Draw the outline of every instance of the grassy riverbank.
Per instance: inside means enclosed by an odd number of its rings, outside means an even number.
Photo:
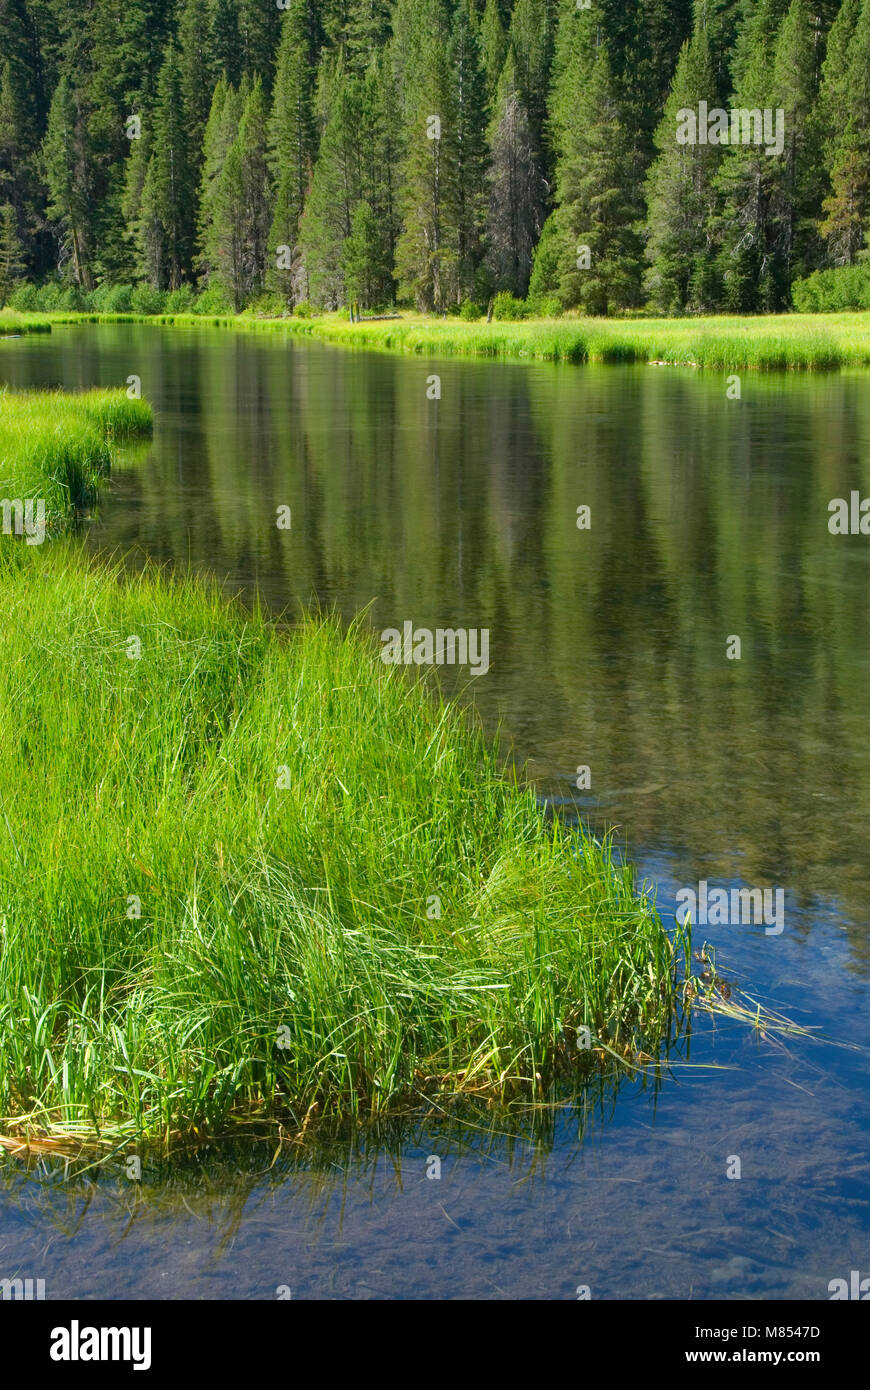
[[[405,315],[396,320],[351,324],[345,315],[260,319],[250,315],[200,316],[190,314],[143,316],[63,313],[27,316],[28,321],[59,325],[86,322],[148,322],[191,327],[209,325],[289,332],[336,344],[435,357],[459,356],[603,363],[652,363],[687,365],[719,370],[827,370],[870,366],[870,313],[855,312],[826,315],[803,314],[741,318],[731,317],[609,320],[573,318],[490,323]],[[13,323],[15,315],[4,314],[0,323]]]
[[[94,564],[66,539],[34,547],[0,538],[0,593],[6,615],[0,698],[0,1134],[153,1139],[227,1131],[255,1120],[281,1121],[296,1133],[317,1117],[388,1115],[433,1096],[543,1097],[583,1079],[590,1067],[654,1051],[675,1021],[676,961],[657,914],[607,848],[554,827],[460,710],[381,662],[375,638],[326,618],[283,632],[200,583]],[[0,456],[39,465],[24,421],[41,419],[40,447],[99,430],[117,429],[134,403],[99,397],[0,400]],[[591,1029],[593,1050],[577,1046],[582,1026]],[[57,463],[47,454],[41,473],[53,477]]]
[[[870,366],[870,315],[846,314],[823,319],[816,316],[784,316],[754,319],[725,318],[668,320],[609,320],[583,319],[535,320],[510,323],[465,323],[459,320],[425,320],[413,317],[398,321],[354,324],[335,318],[291,321],[294,331],[335,343],[436,356],[469,356],[599,363],[662,363],[720,369],[797,369],[830,370],[846,366]]]
[[[8,311],[0,311],[0,341],[5,337],[15,337],[23,334],[38,333],[46,333],[51,331],[50,316],[39,314],[21,314]]]
[[[78,509],[92,505],[110,468],[112,442],[151,431],[152,411],[145,401],[128,399],[123,390],[95,390],[79,394],[66,395],[56,392],[0,393],[0,496],[9,499],[42,499],[45,503],[46,528],[50,533],[64,530]]]

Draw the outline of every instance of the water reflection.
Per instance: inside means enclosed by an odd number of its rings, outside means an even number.
[[[274,336],[113,326],[0,344],[0,378],[13,384],[118,385],[135,372],[158,413],[154,442],[122,465],[88,543],[215,571],[233,588],[256,586],[277,611],[319,600],[351,616],[370,603],[372,625],[490,628],[491,671],[479,680],[444,668],[443,679],[475,702],[490,729],[500,724],[547,802],[617,833],[671,912],[677,887],[702,880],[785,889],[787,925],[781,938],[730,929],[708,932],[739,985],[846,1047],[759,1039],[737,1024],[700,1022],[689,1067],[664,1075],[659,1101],[625,1086],[579,1141],[576,1113],[555,1110],[550,1132],[487,1144],[476,1131],[383,1135],[318,1156],[231,1155],[153,1178],[138,1194],[106,1172],[85,1188],[5,1161],[0,1273],[12,1273],[38,1236],[55,1252],[44,1260],[70,1291],[272,1298],[282,1282],[305,1294],[566,1297],[585,1279],[600,1297],[827,1297],[827,1280],[862,1264],[870,1218],[865,1057],[870,921],[863,862],[870,826],[870,786],[865,689],[870,665],[867,538],[828,533],[828,501],[870,491],[870,398],[866,376],[744,376],[741,402],[726,399],[724,378],[685,370],[421,361],[327,349]],[[744,1154],[744,1182],[723,1181],[726,1156]],[[432,1152],[448,1158],[439,1182],[424,1176]],[[441,401],[427,400],[426,377],[441,375]],[[292,531],[277,530],[277,507],[292,507]],[[726,660],[726,640],[741,637],[742,660]],[[591,767],[591,789],[575,788],[577,766]],[[579,505],[591,507],[591,530],[576,529]]]
[[[681,848],[688,883],[710,870],[784,888],[805,906],[815,894],[840,902],[857,962],[870,960],[863,854],[870,827],[870,774],[864,693],[870,658],[867,538],[829,535],[829,499],[870,490],[870,397],[864,376],[746,376],[741,402],[726,400],[724,378],[685,371],[405,360],[217,331],[118,327],[56,331],[51,340],[5,344],[0,369],[12,383],[121,383],[134,368],[159,415],[153,447],[122,475],[91,541],[214,569],[233,586],[256,584],[278,610],[316,601],[336,604],[348,618],[370,602],[373,625],[490,627],[493,665],[485,679],[444,671],[446,681],[467,687],[491,727],[501,721],[542,792],[570,797],[575,767],[592,767],[592,794],[576,801],[594,824],[619,823],[628,842]],[[426,399],[426,376],[437,367],[443,384],[440,402]],[[726,638],[741,636],[742,660],[726,660]],[[275,526],[277,507],[292,507],[292,531]],[[591,507],[591,530],[576,529],[577,506]]]

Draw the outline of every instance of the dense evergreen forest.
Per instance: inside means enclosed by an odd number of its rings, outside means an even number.
[[[476,312],[496,293],[526,300],[536,311],[606,313],[647,307],[666,312],[771,311],[790,307],[792,282],[813,270],[860,262],[870,219],[870,0],[276,0],[0,0],[0,298],[21,303],[46,283],[65,305],[146,306],[155,295],[181,309],[197,296],[214,308],[412,304],[423,310]],[[711,107],[782,110],[785,145],[773,158],[762,143],[678,143],[679,111]]]

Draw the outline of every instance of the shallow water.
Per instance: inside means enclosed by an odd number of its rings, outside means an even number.
[[[830,1279],[870,1273],[870,1107],[866,1087],[870,917],[863,864],[870,815],[868,537],[829,535],[828,501],[870,491],[870,385],[866,376],[744,376],[742,400],[726,400],[724,377],[687,370],[430,361],[342,351],[266,333],[94,326],[0,344],[0,381],[14,385],[121,385],[134,373],[157,411],[154,442],[130,450],[87,533],[87,545],[209,569],[235,590],[256,586],[277,611],[321,600],[350,617],[368,604],[373,626],[489,628],[491,670],[483,677],[444,668],[444,683],[475,702],[490,730],[500,724],[543,798],[616,835],[672,919],[677,889],[696,884],[783,889],[784,931],[744,925],[699,927],[727,980],[816,1033],[813,1038],[759,1038],[738,1022],[702,1017],[657,1087],[627,1086],[578,1133],[578,1116],[561,1114],[547,1144],[429,1131],[408,1138],[398,1152],[334,1153],[303,1169],[261,1152],[238,1159],[204,1155],[171,1179],[146,1169],[139,1185],[109,1167],[88,1185],[53,1163],[28,1171],[0,1157],[0,1277],[44,1278],[47,1297],[274,1297],[283,1285],[296,1297],[562,1297],[681,1298],[827,1298]],[[292,508],[292,530],[276,529],[277,507]],[[579,505],[591,506],[591,530],[576,529]],[[578,766],[591,768],[591,789],[575,789]],[[442,1157],[441,1179],[426,1178],[429,1156]],[[726,641],[741,637],[741,660],[727,660]],[[441,400],[426,398],[430,375],[441,377]]]

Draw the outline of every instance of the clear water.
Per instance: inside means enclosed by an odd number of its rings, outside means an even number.
[[[828,534],[828,502],[855,489],[870,497],[870,392],[866,375],[744,377],[742,401],[727,401],[723,377],[684,370],[416,360],[335,350],[269,333],[94,326],[0,343],[0,381],[15,387],[121,385],[135,373],[157,413],[154,442],[129,451],[87,532],[87,545],[213,571],[233,590],[257,588],[277,611],[320,600],[350,617],[368,604],[373,626],[489,627],[492,665],[485,678],[456,677],[456,690],[509,738],[541,796],[616,835],[671,917],[678,888],[698,884],[783,888],[786,927],[709,926],[696,932],[716,947],[720,975],[815,1033],[813,1037],[760,1037],[738,1022],[698,1016],[690,1041],[655,1086],[627,1085],[586,1117],[562,1114],[547,1144],[437,1128],[304,1161],[260,1150],[201,1154],[173,1174],[147,1170],[135,1185],[116,1166],[83,1178],[51,1160],[31,1167],[0,1157],[0,1275],[44,1278],[48,1297],[275,1298],[283,1285],[296,1297],[574,1297],[580,1284],[600,1298],[827,1298],[830,1279],[870,1273],[870,1103],[866,1090],[870,918],[864,862],[870,814],[867,684],[870,677],[870,540]],[[292,507],[292,531],[276,529],[276,507]],[[591,767],[590,790],[575,789],[577,766]],[[441,401],[427,399],[426,378],[441,376]],[[578,506],[591,506],[591,530],[576,529]],[[741,660],[727,660],[726,641],[741,636]],[[426,1177],[431,1155],[443,1159],[440,1180]],[[725,1176],[737,1156],[741,1179]]]

